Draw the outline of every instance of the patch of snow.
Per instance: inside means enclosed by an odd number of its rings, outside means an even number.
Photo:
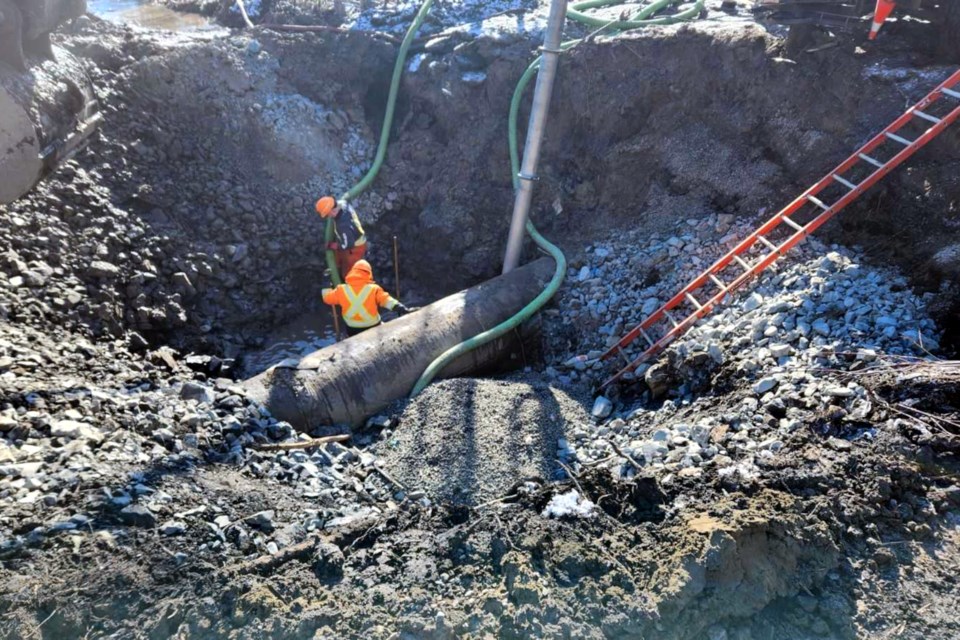
[[[418,53],[411,58],[408,63],[407,70],[410,73],[414,73],[418,71],[422,62],[425,58],[426,54],[422,53]]]
[[[572,517],[585,518],[593,517],[596,506],[592,501],[582,497],[578,491],[574,489],[566,493],[557,495],[552,498],[542,513],[542,517],[548,517],[559,518],[568,516]]]
[[[245,8],[248,15],[251,18],[259,17],[262,8],[262,4],[261,0],[245,0]],[[235,2],[230,8],[230,12],[239,14],[240,12],[239,5]]]
[[[517,32],[518,24],[522,25],[522,21],[513,15],[499,15],[505,12],[525,9],[534,10],[540,6],[538,0],[437,0],[431,9],[430,15],[421,28],[421,35],[433,33],[453,26],[470,25],[469,30],[476,35],[487,34],[487,29],[483,23],[492,18],[496,19],[505,18],[510,24],[510,31]],[[349,28],[357,30],[374,30],[400,34],[405,32],[422,4],[422,0],[402,0],[385,12],[377,7],[358,15]],[[504,27],[500,25],[490,25],[490,32],[499,32]]]

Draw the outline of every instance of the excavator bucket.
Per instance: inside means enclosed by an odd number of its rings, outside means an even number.
[[[36,183],[79,149],[97,128],[100,118],[91,83],[81,64],[69,52],[51,46],[50,33],[63,22],[83,14],[86,8],[85,0],[0,0],[0,204],[9,203],[30,190]]]

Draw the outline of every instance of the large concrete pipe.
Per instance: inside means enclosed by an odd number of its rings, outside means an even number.
[[[418,311],[306,356],[295,365],[277,366],[243,383],[249,394],[268,408],[274,416],[304,430],[323,424],[358,424],[394,401],[407,395],[425,368],[439,355],[451,347],[514,315],[542,290],[554,271],[553,259],[543,258],[508,273],[440,300]],[[509,335],[493,341],[451,362],[441,373],[441,377],[452,377],[491,366],[503,357],[511,340]]]

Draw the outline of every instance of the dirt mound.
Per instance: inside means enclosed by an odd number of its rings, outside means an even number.
[[[404,404],[393,432],[375,450],[386,469],[412,491],[425,492],[431,499],[473,505],[504,496],[525,480],[553,480],[559,468],[555,460],[559,440],[569,438],[574,429],[593,424],[587,410],[589,394],[556,388],[535,375],[507,380],[458,379],[434,383],[416,398]]]

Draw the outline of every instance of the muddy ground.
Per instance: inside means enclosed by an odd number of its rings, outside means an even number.
[[[437,482],[468,440],[443,448],[465,385],[445,382],[421,403],[400,407],[348,441],[303,454],[259,449],[297,437],[244,398],[233,384],[243,354],[262,345],[265,333],[320,305],[322,228],[311,206],[316,196],[347,187],[369,166],[396,44],[361,34],[290,34],[261,29],[222,35],[160,34],[83,18],[57,37],[89,66],[106,119],[100,137],[32,194],[0,210],[0,473],[0,633],[3,637],[578,638],[956,638],[960,518],[956,374],[947,366],[906,377],[892,364],[860,384],[873,412],[853,420],[843,401],[782,406],[750,390],[763,381],[733,366],[696,380],[675,380],[665,399],[626,391],[609,416],[590,418],[593,377],[561,380],[548,372],[596,341],[592,322],[569,322],[524,381],[467,383],[495,396],[475,433],[500,433],[518,384],[535,386],[526,415],[550,409],[544,398],[562,395],[564,410],[516,444],[480,450],[498,472],[481,499],[460,500],[477,482]],[[786,57],[782,40],[739,13],[727,16],[712,5],[708,20],[583,44],[562,59],[534,215],[540,228],[572,256],[571,282],[603,245],[631,234],[672,236],[689,219],[703,248],[785,203],[953,70],[926,42],[920,25],[901,26],[880,47],[841,37],[833,47]],[[399,236],[407,300],[422,302],[495,274],[512,197],[505,140],[506,104],[536,44],[538,19],[508,15],[477,37],[451,24],[434,24],[405,77],[388,161],[371,191],[360,199],[378,272],[393,268],[385,237]],[[960,133],[951,130],[823,230],[828,240],[859,247],[870,265],[898,267],[922,298],[948,356],[956,331],[960,188]],[[712,422],[703,447],[781,425],[793,409],[808,410],[749,474],[730,475],[720,464],[704,464],[699,474],[658,466],[622,450],[596,465],[549,441],[576,431],[598,434],[618,420],[639,440],[654,439],[662,424]],[[803,372],[820,385],[848,384],[863,366],[837,349],[829,365]],[[590,517],[544,515],[554,497],[575,490]],[[662,279],[637,240],[635,289]],[[536,447],[534,463],[502,475],[513,455]],[[566,319],[573,284],[547,312]],[[437,468],[418,474],[417,451],[434,452]],[[336,425],[317,425],[320,436],[344,431]],[[665,251],[676,270],[685,254]]]

